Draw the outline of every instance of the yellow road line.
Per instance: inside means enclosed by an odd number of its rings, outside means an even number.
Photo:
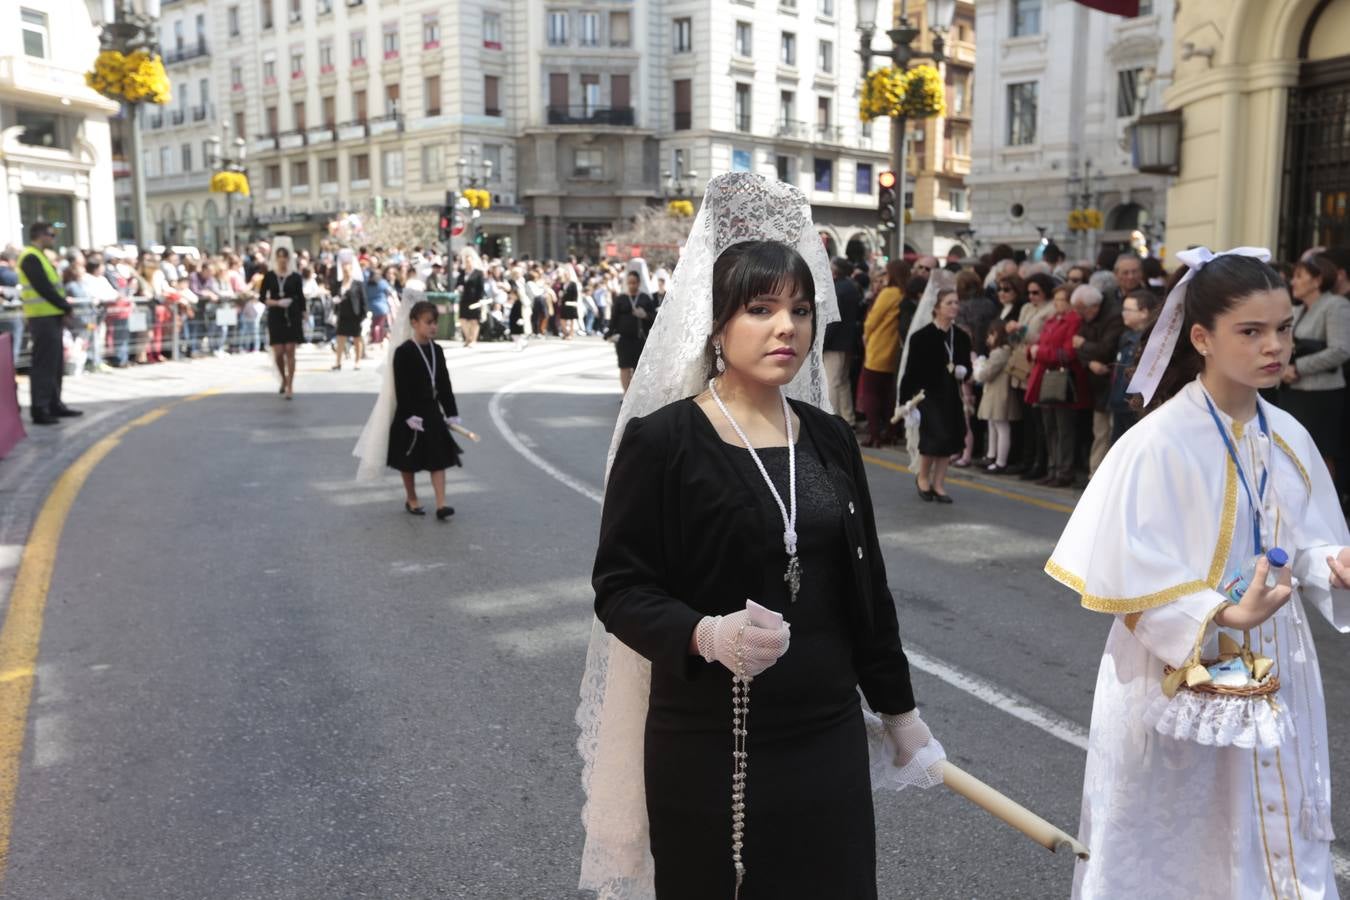
[[[1052,511],[1068,514],[1073,512],[1073,506],[1006,490],[979,482],[963,478],[948,476],[947,483],[983,492],[1028,505]],[[862,454],[865,461],[896,472],[911,474],[906,466],[868,454]]]
[[[159,420],[178,402],[191,402],[212,392],[204,392],[181,401],[171,402],[145,413],[96,442],[62,473],[44,502],[27,541],[13,585],[4,622],[0,630],[0,880],[7,867],[15,801],[46,600],[66,519],[78,494],[92,471],[131,431]]]

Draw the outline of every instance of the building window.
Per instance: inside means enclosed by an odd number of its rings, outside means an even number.
[[[492,117],[502,117],[502,110],[500,104],[500,76],[488,75],[484,77],[484,115]]]
[[[48,17],[44,12],[24,8],[21,12],[22,36],[25,55],[41,59],[48,57],[49,38]]]
[[[1007,144],[1012,145],[1030,145],[1036,143],[1037,105],[1038,85],[1035,81],[1008,85],[1008,125]]]
[[[599,14],[595,12],[581,12],[578,17],[578,45],[584,47],[598,47],[600,42],[599,25]]]
[[[336,104],[334,96],[323,96],[321,100],[322,125],[326,128],[334,128],[336,124]]]
[[[424,79],[424,108],[426,116],[439,116],[441,112],[441,84],[439,76],[429,76]]]
[[[816,191],[828,192],[832,191],[833,173],[833,159],[815,157],[814,162],[814,187]]]
[[[172,153],[170,147],[165,146],[160,148],[160,175],[169,175],[174,174],[172,168]]]
[[[395,116],[399,113],[401,104],[400,87],[399,83],[392,83],[385,86],[385,107],[384,111],[386,116]]]
[[[787,66],[796,66],[796,34],[789,32],[782,32],[780,44],[780,64]]]
[[[797,0],[779,0],[779,7],[782,9],[795,12],[797,8]]]
[[[485,12],[483,16],[483,46],[488,49],[502,50],[501,30],[501,18],[499,13],[493,12]]]
[[[685,17],[675,19],[673,28],[674,34],[674,44],[673,49],[675,53],[686,53],[692,50],[692,19]]]
[[[873,167],[871,163],[863,163],[859,162],[856,167],[855,190],[857,194],[870,196],[873,192]]]
[[[338,161],[337,157],[326,157],[320,160],[320,184],[336,184],[338,181]]]
[[[744,83],[737,83],[735,89],[735,130],[748,133],[751,129],[751,85]]]
[[[396,22],[384,24],[382,41],[383,57],[385,60],[397,58],[400,52],[399,37],[398,26]]]
[[[1118,118],[1133,118],[1137,113],[1137,107],[1140,99],[1139,94],[1139,78],[1141,71],[1140,67],[1117,71],[1117,93],[1116,114]]]
[[[193,159],[192,148],[190,144],[183,144],[180,149],[182,166],[181,172],[187,173],[193,171]]]
[[[951,81],[946,86],[947,97],[950,114],[964,117],[966,113],[966,80],[958,76],[953,76]]]
[[[791,162],[791,157],[784,155],[777,155],[775,161],[777,179],[786,183],[792,183]]]
[[[358,181],[368,182],[370,178],[370,162],[368,153],[355,154],[351,158],[351,180]]]
[[[303,78],[304,72],[304,53],[302,48],[298,50],[292,50],[290,56],[290,75],[293,80]]]
[[[779,117],[780,133],[784,133],[795,124],[795,91],[780,91],[780,112]]]
[[[245,136],[246,130],[246,124],[245,113],[242,111],[236,111],[234,114],[234,132],[237,137],[241,137]]]
[[[967,210],[967,191],[963,188],[956,188],[948,190],[948,200],[950,211],[954,213],[965,213]]]
[[[547,19],[547,41],[550,46],[566,46],[568,42],[568,13],[564,11],[549,11]]]
[[[260,18],[261,28],[265,30],[273,28],[273,5],[272,0],[260,0]]]
[[[278,107],[274,106],[269,106],[265,108],[265,118],[266,136],[274,138],[277,136],[279,129]]]
[[[298,131],[302,131],[306,129],[307,125],[306,106],[305,101],[300,100],[293,102],[293,118],[294,130]]]
[[[753,55],[753,32],[751,23],[737,20],[735,31],[735,52],[737,56],[748,58]]]
[[[598,74],[581,74],[581,81],[583,107],[582,112],[584,117],[589,119],[593,116],[599,107],[600,101],[600,83]]]
[[[364,32],[353,32],[350,38],[350,46],[351,64],[354,66],[364,65],[366,60],[366,41]]]
[[[184,50],[184,24],[181,20],[174,22],[174,48],[176,53],[182,54]]]
[[[625,11],[621,12],[616,11],[609,14],[609,34],[610,46],[617,47],[627,47],[631,45],[631,18],[629,13]]]
[[[242,63],[233,60],[230,64],[230,74],[231,86],[233,91],[243,91],[243,86]]]
[[[625,113],[631,110],[631,89],[630,76],[626,74],[612,74],[610,78],[610,107],[618,113]]]
[[[816,123],[819,136],[823,139],[829,138],[829,133],[832,119],[831,112],[831,100],[829,97],[817,96],[817,112]]]
[[[1012,17],[1012,37],[1040,34],[1041,28],[1041,0],[1013,0]]]
[[[482,148],[487,181],[495,183],[502,181],[502,145],[486,144]]]
[[[433,14],[424,16],[422,33],[424,49],[436,49],[440,47],[440,42],[441,36],[439,24],[439,17]]]
[[[265,86],[274,86],[276,83],[276,66],[275,59],[270,57],[264,57],[262,67],[263,82]]]
[[[281,187],[281,164],[271,164],[265,167],[265,187],[269,190],[279,190]]]
[[[604,165],[604,153],[602,148],[579,148],[574,151],[573,177],[577,178],[592,179],[603,179]]]
[[[443,146],[439,144],[428,144],[421,147],[421,160],[422,180],[423,184],[430,185],[440,184],[444,182]]]
[[[227,9],[227,28],[229,37],[238,37],[240,34],[240,19],[238,6],[232,6]]]
[[[324,40],[318,44],[318,49],[320,68],[320,74],[329,74],[335,71],[335,61],[333,44],[331,40]]]
[[[692,126],[692,81],[687,78],[673,81],[674,107],[674,130],[689,130]]]
[[[962,127],[953,130],[951,144],[951,155],[964,158],[969,156],[969,138],[967,130]]]
[[[404,167],[402,150],[386,150],[381,154],[382,172],[382,182],[385,187],[399,186],[403,184]]]
[[[821,39],[818,43],[818,58],[817,65],[819,70],[824,73],[833,73],[833,42]]]
[[[834,6],[834,0],[819,0],[819,15],[826,18],[833,18],[835,13]]]
[[[331,13],[333,8],[332,0],[317,0],[317,14],[321,16]]]
[[[211,141],[207,140],[202,143],[202,156],[204,167],[210,170],[214,170],[217,166],[219,161]]]
[[[353,92],[353,99],[352,106],[354,119],[359,122],[364,122],[368,117],[367,90],[358,90]]]
[[[308,162],[304,160],[300,160],[292,163],[292,169],[291,180],[292,188],[299,187],[308,187],[309,183],[308,166]]]
[[[303,13],[301,4],[301,0],[289,0],[289,9],[288,16],[289,22],[293,24],[300,23],[303,17]]]

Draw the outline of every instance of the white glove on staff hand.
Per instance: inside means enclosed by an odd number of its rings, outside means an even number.
[[[405,420],[405,424],[412,430],[419,432],[424,432],[423,419],[419,416],[411,416]]]
[[[964,381],[968,373],[968,371],[966,367],[962,365],[956,365],[954,371],[955,376],[958,381]]]
[[[761,674],[771,666],[787,651],[790,640],[790,626],[786,622],[776,629],[761,628],[750,623],[748,610],[742,610],[726,616],[707,616],[701,620],[695,630],[695,638],[698,651],[708,663],[719,662],[734,674],[752,678]]]
[[[946,759],[945,751],[919,716],[918,709],[899,715],[881,715],[881,719],[885,729],[886,744],[891,751],[895,767],[902,770],[901,776],[902,780],[920,787],[926,787],[942,783],[943,763]],[[904,771],[913,768],[912,772]]]

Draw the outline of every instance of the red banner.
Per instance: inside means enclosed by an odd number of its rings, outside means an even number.
[[[1076,0],[1079,4],[1106,13],[1130,18],[1139,17],[1139,0]]]
[[[17,443],[27,436],[22,423],[17,394],[17,387],[11,334],[0,334],[0,459],[5,458]]]

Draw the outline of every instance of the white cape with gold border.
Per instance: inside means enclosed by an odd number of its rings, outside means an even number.
[[[1329,474],[1306,431],[1287,413],[1263,404],[1273,436],[1270,508],[1281,522],[1277,543],[1290,553],[1300,588],[1288,605],[1251,636],[1253,649],[1273,659],[1282,684],[1277,699],[1291,734],[1278,748],[1215,746],[1165,736],[1150,725],[1162,695],[1163,666],[1183,661],[1222,597],[1215,589],[1223,577],[1254,555],[1252,518],[1238,476],[1196,381],[1129,431],[1114,447],[1084,493],[1045,570],[1081,595],[1083,606],[1114,616],[1099,672],[1092,717],[1079,836],[1091,851],[1091,861],[1078,863],[1073,896],[1088,898],[1333,898],[1337,896],[1331,857],[1330,779],[1324,694],[1306,611],[1313,608],[1342,632],[1350,632],[1350,591],[1330,589],[1327,559],[1350,540]],[[1242,441],[1258,430],[1256,420],[1239,428],[1220,412],[1222,423]],[[1205,635],[1211,651],[1218,638],[1212,624]]]

